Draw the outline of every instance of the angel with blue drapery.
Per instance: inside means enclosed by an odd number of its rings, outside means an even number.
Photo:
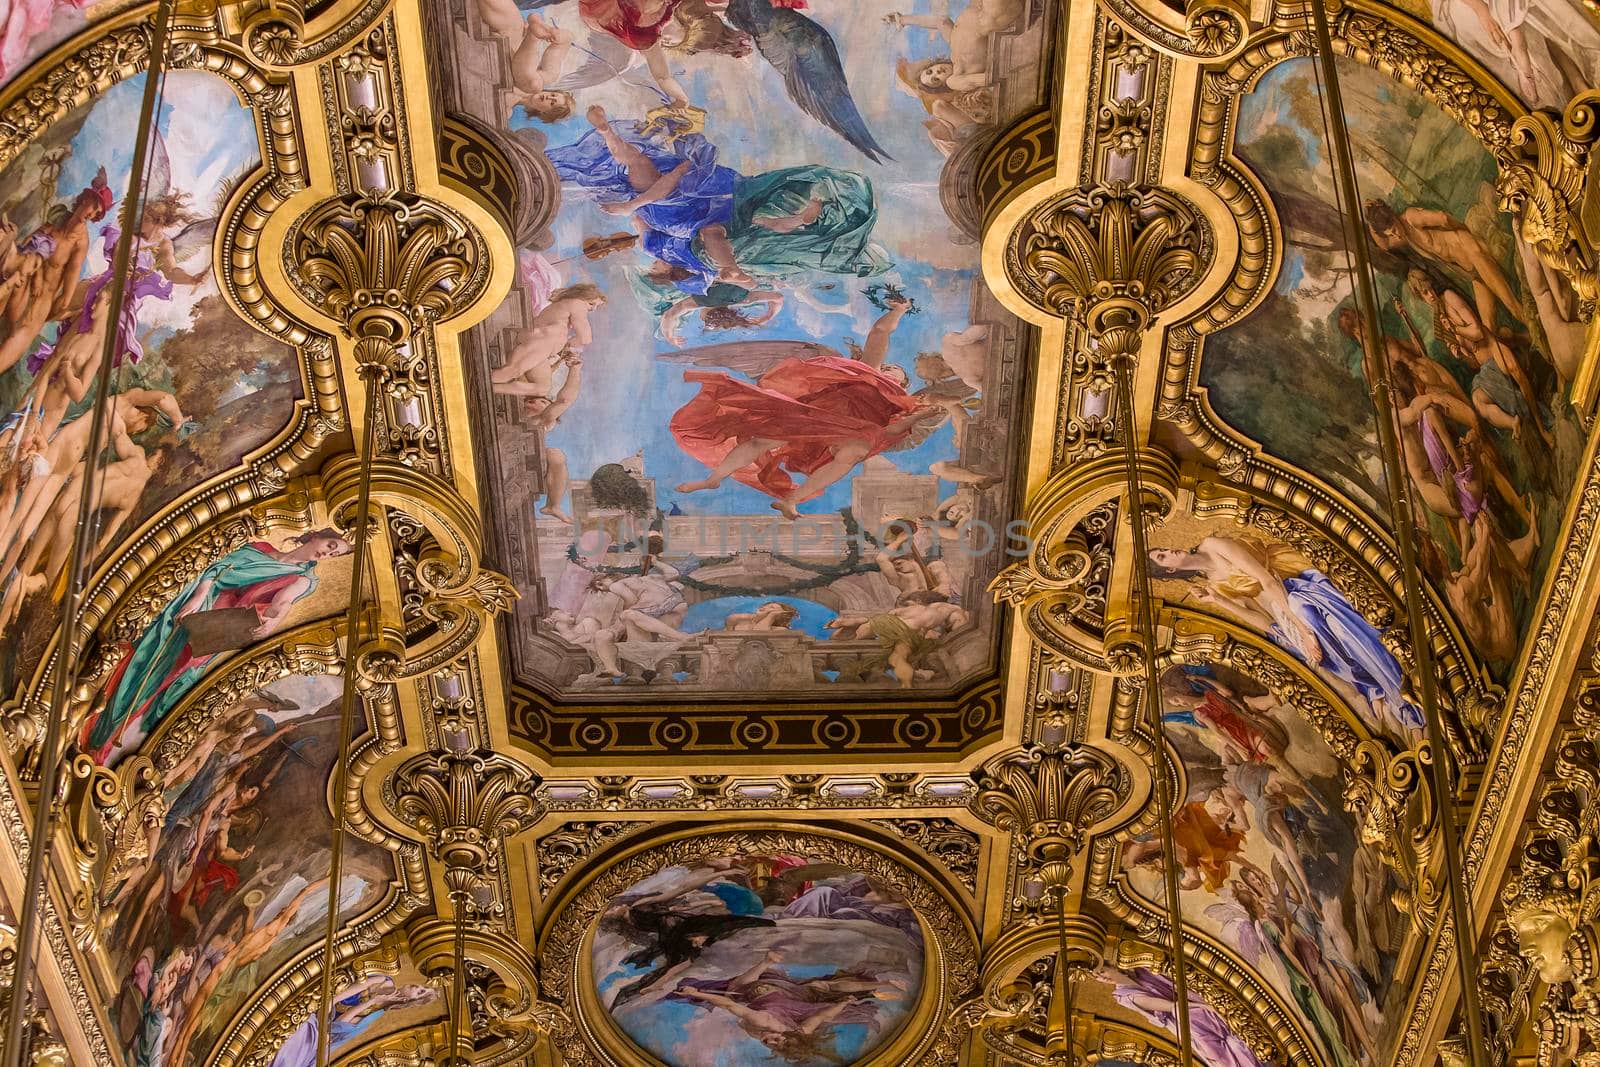
[[[611,121],[600,107],[592,107],[586,115],[594,128],[576,143],[547,153],[561,178],[588,191],[603,212],[631,216],[641,235],[641,247],[665,267],[644,276],[636,287],[660,297],[646,305],[661,314],[684,296],[699,296],[730,305],[774,279],[812,272],[864,277],[886,272],[891,262],[871,237],[878,213],[870,180],[858,173],[810,164],[746,176],[718,162],[716,147],[698,132],[677,136],[636,121]]]

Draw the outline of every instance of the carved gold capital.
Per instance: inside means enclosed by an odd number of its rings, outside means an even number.
[[[1197,282],[1206,249],[1201,216],[1189,203],[1168,190],[1116,184],[1076,189],[1046,202],[1013,232],[1014,256],[1008,256],[1017,290],[1043,310],[1078,321],[1086,330],[1089,344],[1107,363],[1122,355],[1131,358],[1148,323]]]
[[[454,730],[444,733],[445,751],[421,754],[401,766],[392,779],[395,809],[401,818],[421,835],[432,854],[444,868],[444,881],[452,895],[468,893],[484,880],[508,836],[530,827],[542,812],[534,791],[540,781],[532,771],[503,755],[474,747],[468,730]]]
[[[415,329],[453,319],[473,303],[481,289],[487,269],[479,236],[457,214],[440,204],[413,194],[380,191],[328,199],[297,222],[292,230],[290,276],[307,301],[338,323],[347,336],[366,342],[364,360],[377,363],[395,358],[384,354],[383,345],[405,345]]]
[[[978,777],[980,790],[971,805],[972,812],[998,829],[1013,835],[1014,845],[1050,890],[1065,887],[1071,876],[1071,857],[1081,850],[1090,830],[1113,814],[1131,790],[1131,779],[1122,764],[1103,750],[1075,744],[1057,748],[1034,744],[1007,751],[986,763]]]

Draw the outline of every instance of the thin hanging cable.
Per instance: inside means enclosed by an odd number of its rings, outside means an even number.
[[[1157,635],[1149,576],[1144,509],[1135,426],[1132,359],[1119,356],[1114,366],[1123,439],[1125,483],[1134,553],[1134,589],[1139,602],[1138,623],[1145,680],[1145,704],[1154,744],[1152,763],[1158,814],[1158,824],[1163,853],[1163,876],[1166,904],[1172,935],[1173,978],[1181,1067],[1193,1067],[1193,1053],[1176,854],[1171,825],[1173,809],[1172,789],[1166,760],[1167,746],[1160,697],[1160,680],[1155,655]]]
[[[1466,1055],[1471,1067],[1481,1067],[1486,1048],[1478,989],[1474,926],[1464,877],[1448,767],[1449,751],[1439,707],[1430,630],[1423,610],[1424,598],[1417,561],[1414,515],[1392,399],[1392,380],[1379,312],[1375,280],[1364,226],[1359,222],[1360,194],[1327,15],[1321,0],[1311,5],[1317,44],[1317,65],[1330,128],[1329,145],[1347,251],[1353,258],[1356,299],[1362,323],[1361,342],[1374,378],[1369,384],[1374,405],[1390,506],[1400,558],[1408,629],[1415,656],[1419,693],[1431,755],[1428,766],[1440,832],[1467,1034]]]
[[[319,1011],[317,1067],[327,1067],[331,1050],[331,1022],[333,1001],[334,947],[338,933],[343,859],[343,805],[348,782],[349,749],[353,742],[357,695],[355,662],[361,619],[371,505],[371,474],[375,450],[381,370],[376,363],[362,363],[360,374],[366,391],[356,506],[353,527],[352,568],[344,631],[344,654],[339,737],[335,755],[330,866]]]
[[[460,1017],[465,1008],[465,931],[464,912],[468,895],[463,892],[453,893],[454,925],[454,964],[452,968],[452,1000],[448,1017],[449,1058],[444,1067],[456,1067],[460,1060]]]
[[[30,826],[29,858],[18,925],[14,984],[7,1008],[3,1067],[21,1067],[29,1036],[25,1025],[39,937],[41,902],[46,886],[54,809],[68,696],[75,681],[83,583],[94,538],[89,532],[97,490],[95,484],[112,402],[110,388],[125,304],[133,242],[137,237],[157,104],[163,83],[167,38],[173,0],[158,0],[129,176],[123,203],[124,226],[113,253],[107,325],[96,381],[97,393],[92,412],[73,540],[67,565],[58,654],[40,754],[40,773]]]
[[[1073,1022],[1075,989],[1071,971],[1069,941],[1067,931],[1067,888],[1063,886],[1057,889],[1057,992],[1062,1002],[1065,1063],[1066,1067],[1075,1067],[1076,1059]]]

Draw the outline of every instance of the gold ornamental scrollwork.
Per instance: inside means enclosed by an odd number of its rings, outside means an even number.
[[[1600,184],[1594,176],[1600,171],[1600,156],[1594,149],[1600,138],[1600,90],[1589,90],[1576,96],[1561,115],[1538,111],[1515,120],[1502,159],[1497,188],[1502,209],[1519,216],[1518,231],[1547,267],[1565,276],[1579,297],[1581,319],[1592,323],[1600,293]]]
[[[444,751],[422,754],[402,764],[391,779],[396,814],[423,837],[431,853],[442,865],[444,882],[452,893],[468,893],[491,875],[506,838],[532,826],[543,812],[536,795],[539,776],[507,756],[475,747],[469,730],[446,731]]]
[[[1196,285],[1211,244],[1202,214],[1187,201],[1169,190],[1116,184],[1076,189],[1044,203],[1013,231],[1006,259],[1011,282],[1024,299],[1050,314],[1077,319],[1087,328],[1089,344],[1108,361],[1119,354],[1132,355],[1149,321]]]
[[[288,275],[304,299],[336,322],[353,339],[398,346],[408,343],[415,329],[442,323],[466,311],[483,292],[489,267],[481,236],[456,214],[439,203],[411,194],[380,191],[329,199],[295,222],[285,246]]]
[[[1559,738],[1551,775],[1531,816],[1534,826],[1509,870],[1498,897],[1502,913],[1489,935],[1491,948],[1482,961],[1478,983],[1487,1011],[1495,1023],[1496,1055],[1505,1058],[1525,1025],[1531,1023],[1538,1042],[1538,1064],[1550,1067],[1588,1066],[1600,1044],[1600,685],[1591,680],[1579,688],[1568,727]]]
[[[980,789],[970,806],[974,814],[1009,835],[1027,865],[1050,889],[1065,886],[1071,877],[1071,858],[1080,851],[1093,828],[1109,819],[1132,793],[1132,778],[1119,760],[1099,748],[1077,745],[1054,747],[1033,744],[1006,752],[985,764],[978,779]]]

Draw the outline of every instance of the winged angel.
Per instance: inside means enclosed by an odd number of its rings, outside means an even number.
[[[594,32],[581,50],[585,57],[576,68],[562,75],[519,85],[525,92],[536,88],[567,101],[575,93],[614,81],[655,92],[676,124],[683,126],[692,111],[687,92],[668,68],[666,47],[689,53],[710,50],[736,57],[747,55],[752,45],[783,79],[786,93],[803,112],[834,132],[875,162],[891,159],[868,128],[851,93],[837,44],[824,26],[800,12],[805,0],[578,0],[579,15]],[[515,10],[484,19],[495,30],[513,40],[528,40]],[[482,0],[486,16],[510,7],[551,8],[564,0]],[[560,109],[560,118],[572,112],[569,106]]]
[[[943,409],[910,394],[908,375],[897,366],[885,363],[890,335],[910,304],[897,300],[873,326],[865,343],[852,359],[818,342],[792,340],[744,341],[717,344],[658,355],[662,361],[692,364],[683,377],[700,385],[700,392],[675,413],[669,426],[682,449],[710,469],[706,478],[678,485],[681,493],[715,489],[729,476],[774,498],[773,508],[792,520],[799,518],[798,505],[816,498],[869,457],[918,444],[947,417]],[[731,377],[726,369],[747,375],[751,381]],[[806,476],[797,485],[794,474]]]

